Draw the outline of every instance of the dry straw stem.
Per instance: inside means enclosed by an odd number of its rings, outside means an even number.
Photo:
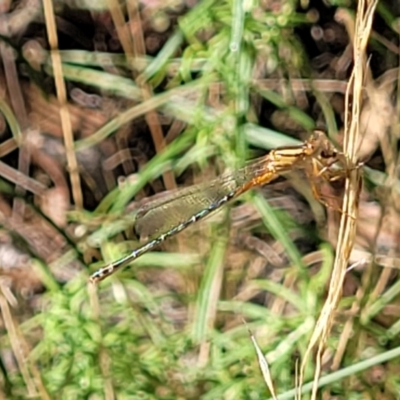
[[[313,384],[312,399],[316,398],[319,378],[321,373],[321,361],[326,342],[333,323],[338,303],[341,298],[343,283],[354,242],[355,235],[361,177],[360,170],[357,166],[357,152],[356,145],[359,134],[359,124],[362,105],[362,94],[364,78],[367,72],[366,47],[370,35],[374,12],[377,4],[377,0],[369,1],[360,0],[358,4],[353,45],[354,67],[349,82],[346,98],[346,110],[349,110],[349,97],[352,92],[351,112],[346,114],[345,127],[344,151],[348,164],[348,174],[345,184],[345,190],[342,208],[342,213],[338,235],[338,243],[328,296],[316,325],[303,361],[300,373],[300,388],[303,382],[305,366],[313,348],[318,344],[316,360],[316,366]]]
[[[47,392],[38,369],[34,363],[29,361],[30,348],[22,333],[18,324],[14,319],[10,308],[10,304],[15,308],[18,304],[5,281],[2,277],[0,280],[0,311],[15,358],[19,370],[27,388],[29,397],[36,397],[46,400],[50,400],[50,397]],[[0,399],[4,398],[2,392],[0,392]]]
[[[79,170],[74,147],[74,141],[70,115],[67,106],[67,101],[66,88],[63,76],[61,57],[58,48],[58,42],[53,5],[52,0],[44,0],[43,2],[44,12],[48,38],[51,49],[51,58],[53,66],[56,90],[58,99],[60,104],[60,117],[65,145],[67,162],[71,180],[72,192],[75,204],[78,208],[83,208],[83,198],[81,190]]]
[[[251,340],[256,351],[258,362],[263,375],[264,380],[271,394],[273,400],[277,400],[276,394],[271,375],[267,360],[257,342],[252,332],[249,330]]]
[[[99,364],[103,378],[104,398],[107,400],[115,400],[116,397],[112,383],[110,370],[111,368],[111,359],[106,347],[102,347],[99,352],[98,356]],[[103,332],[101,331],[99,298],[98,297],[97,286],[95,285],[88,284],[87,288],[90,301],[90,309],[92,310],[93,314],[92,313],[93,320],[97,322],[95,335],[97,336],[96,339],[100,342],[103,336]],[[92,334],[94,333],[92,330]]]
[[[109,9],[120,41],[126,56],[130,63],[133,65],[135,58],[144,56],[146,52],[144,36],[139,10],[139,0],[129,0],[126,5],[129,13],[129,24],[125,24],[124,14],[120,4],[117,0],[108,0]],[[158,153],[162,152],[165,148],[166,144],[163,137],[163,133],[159,118],[156,109],[150,109],[144,115],[152,136],[153,142]],[[151,100],[154,96],[151,86],[137,77],[132,68],[132,77],[141,90],[143,100]],[[163,173],[164,183],[167,189],[171,190],[177,187],[172,171],[167,171]]]

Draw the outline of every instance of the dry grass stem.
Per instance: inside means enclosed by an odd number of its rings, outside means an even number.
[[[83,208],[83,199],[80,180],[79,168],[74,147],[74,138],[72,130],[71,121],[67,105],[67,99],[66,88],[63,76],[61,57],[58,48],[57,32],[53,4],[51,0],[45,0],[43,3],[48,38],[51,49],[51,56],[54,73],[55,85],[60,106],[59,110],[65,146],[68,168],[70,176],[72,189],[72,193],[75,204],[78,208]]]
[[[317,322],[302,364],[300,379],[300,385],[302,385],[305,367],[313,348],[317,345],[316,367],[314,377],[312,395],[313,400],[317,398],[318,383],[321,373],[322,357],[329,334],[333,324],[337,307],[341,297],[343,284],[355,238],[357,214],[361,180],[361,172],[357,165],[358,161],[356,144],[359,136],[359,124],[363,101],[363,83],[368,70],[365,52],[371,30],[374,12],[378,1],[360,1],[358,5],[353,46],[354,68],[352,72],[346,96],[346,110],[350,109],[349,93],[352,93],[351,111],[349,116],[346,112],[345,125],[345,135],[344,150],[348,163],[349,171],[346,181],[336,253],[328,296]]]

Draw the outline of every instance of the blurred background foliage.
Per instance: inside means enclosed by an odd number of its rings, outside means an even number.
[[[231,171],[272,148],[302,143],[316,127],[325,129],[339,149],[343,139],[344,97],[352,66],[355,1],[221,0],[37,1],[0,2],[0,136],[0,271],[0,368],[0,399],[265,399],[270,397],[257,357],[258,348],[269,363],[269,374],[280,399],[293,398],[296,374],[326,295],[335,249],[343,182],[316,182],[329,207],[315,199],[308,179],[299,171],[245,195],[214,216],[189,228],[98,286],[88,284],[89,274],[140,245],[133,226],[138,208],[152,196],[163,196],[181,186],[207,182],[227,170]],[[348,273],[335,326],[324,353],[322,399],[397,399],[400,392],[398,348],[399,317],[398,246],[400,224],[397,168],[399,127],[398,114],[399,3],[381,1],[378,6],[369,47],[368,74],[365,78],[365,105],[361,113],[359,157],[365,164],[356,247],[351,256],[354,268]],[[305,381],[311,381],[315,366],[309,361]],[[59,92],[57,77],[66,84],[66,98]]]

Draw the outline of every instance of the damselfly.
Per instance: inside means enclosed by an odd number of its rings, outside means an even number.
[[[171,194],[155,201],[151,201],[139,209],[135,218],[135,229],[139,236],[150,238],[149,241],[126,256],[93,273],[90,278],[91,283],[97,283],[115,272],[161,243],[168,238],[180,232],[195,222],[206,217],[233,199],[252,188],[266,184],[277,178],[281,173],[288,172],[294,169],[304,169],[309,177],[318,176],[330,180],[334,179],[339,173],[331,167],[339,161],[343,161],[343,155],[337,151],[322,131],[315,131],[311,137],[301,145],[284,147],[272,150],[265,156],[252,161],[242,168],[230,174],[224,174],[205,185],[201,184],[175,191]]]

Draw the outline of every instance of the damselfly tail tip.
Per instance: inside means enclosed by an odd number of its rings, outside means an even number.
[[[97,284],[108,276],[110,275],[109,271],[104,269],[100,269],[92,274],[89,278],[89,282],[92,284]]]
[[[91,275],[89,279],[89,282],[93,284],[97,284],[101,281],[108,277],[118,270],[119,268],[125,264],[126,260],[126,259],[130,259],[130,257],[128,258],[126,257],[124,258],[98,270]]]

